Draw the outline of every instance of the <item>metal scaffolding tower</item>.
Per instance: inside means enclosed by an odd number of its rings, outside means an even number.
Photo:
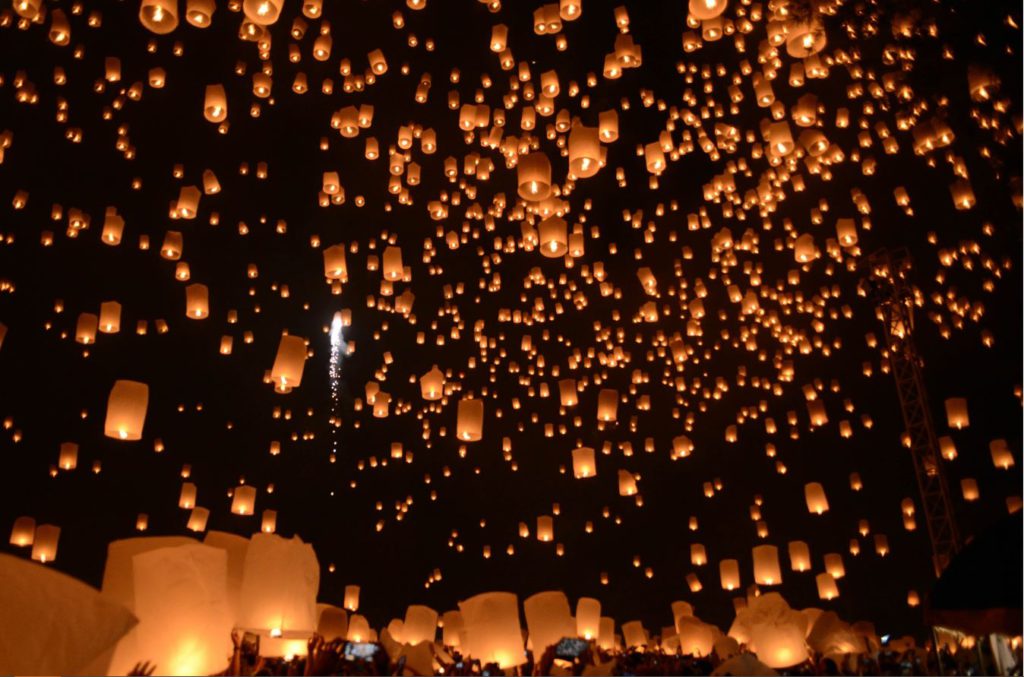
[[[883,249],[868,257],[866,275],[861,281],[861,290],[875,302],[878,316],[884,327],[891,369],[898,391],[909,449],[914,463],[919,491],[933,552],[933,566],[937,578],[961,545],[942,468],[942,461],[927,398],[927,394],[921,371],[921,362],[913,338],[914,316],[914,296],[908,280],[912,259],[905,248],[892,251]]]

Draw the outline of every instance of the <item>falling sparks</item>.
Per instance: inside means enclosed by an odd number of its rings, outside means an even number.
[[[329,373],[331,397],[332,445],[332,455],[336,454],[338,445],[338,424],[340,408],[341,365],[346,347],[346,343],[343,337],[343,325],[341,313],[337,312],[333,317],[329,333],[330,345]]]

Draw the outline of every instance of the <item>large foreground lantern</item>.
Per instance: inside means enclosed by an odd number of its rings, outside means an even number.
[[[679,641],[679,646],[683,655],[689,655],[699,657],[704,657],[710,654],[713,646],[714,636],[710,626],[691,616],[683,616],[675,619],[675,626]]]
[[[600,630],[601,610],[601,605],[599,600],[587,597],[582,597],[577,601],[576,612],[576,635],[588,640],[593,640],[597,638]]]
[[[464,653],[480,660],[482,664],[493,662],[503,669],[513,668],[525,662],[517,599],[516,594],[505,592],[490,592],[479,594],[459,603],[464,625]]]
[[[409,644],[417,644],[424,641],[433,642],[435,638],[438,618],[437,612],[430,608],[422,605],[411,605],[407,608],[404,620],[402,642]]]
[[[178,26],[178,17],[177,0],[142,0],[139,12],[139,18],[144,27],[156,34],[166,34],[171,32]]]
[[[576,626],[573,620],[566,595],[560,591],[548,591],[538,593],[524,600],[523,609],[534,654],[540,655],[564,637],[573,637],[576,633]]]
[[[133,441],[141,439],[148,405],[149,388],[146,384],[129,380],[116,380],[112,388],[107,403],[107,413],[104,428],[105,436],[120,440]]]
[[[313,548],[298,538],[285,539],[277,535],[258,533],[253,536],[246,554],[240,599],[238,626],[274,637],[284,637],[287,632],[290,637],[310,635],[317,628],[316,597],[319,586],[319,566]]]

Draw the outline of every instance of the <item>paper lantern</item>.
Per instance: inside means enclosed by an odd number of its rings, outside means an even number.
[[[360,587],[356,585],[347,585],[344,590],[343,603],[344,608],[350,612],[354,612],[358,610],[360,593]]]
[[[106,418],[104,426],[104,436],[127,441],[135,441],[141,439],[148,405],[149,388],[146,384],[128,380],[116,380],[108,397]]]
[[[829,572],[824,572],[819,574],[815,577],[819,598],[823,600],[830,600],[839,596],[839,593],[835,578]]]
[[[596,128],[586,127],[578,124],[573,126],[570,132],[568,142],[569,164],[569,171],[575,176],[581,178],[588,178],[596,175],[601,166],[601,159],[600,130]]]
[[[265,509],[262,514],[261,525],[261,531],[264,533],[274,533],[276,530],[277,510]]]
[[[140,5],[139,16],[140,21],[145,28],[154,33],[161,35],[172,32],[178,26],[178,17],[177,0],[142,0]]]
[[[63,470],[72,470],[76,468],[78,455],[78,444],[70,442],[65,442],[60,445],[60,449],[58,461],[58,467]]]
[[[545,154],[541,152],[533,152],[519,158],[518,163],[518,194],[522,199],[532,201],[539,201],[548,198],[551,193],[551,167],[550,162]]]
[[[526,660],[523,649],[523,641],[520,627],[517,596],[512,593],[502,592],[490,592],[477,595],[459,603],[464,625],[464,653],[478,659],[482,664],[495,663],[503,670],[523,664]]]
[[[253,535],[245,557],[241,590],[238,627],[282,638],[296,638],[312,634],[317,627],[316,596],[319,585],[319,564],[311,546],[297,538],[285,539],[277,535],[258,533]]]
[[[344,245],[338,244],[324,249],[323,254],[325,277],[329,280],[339,280],[345,283],[348,279],[348,275],[346,257],[346,250]]]
[[[554,528],[552,516],[542,516],[537,517],[537,527],[536,532],[538,541],[549,542],[553,541],[553,532]]]
[[[534,654],[539,655],[543,654],[547,648],[556,644],[564,637],[575,637],[577,629],[572,617],[567,597],[562,591],[547,591],[535,594],[523,600],[523,610]]]
[[[961,481],[962,494],[965,501],[970,502],[977,501],[980,495],[978,485],[976,480],[972,478],[963,478]]]
[[[708,656],[712,651],[714,637],[711,627],[696,618],[689,615],[675,618],[675,627],[679,642],[679,647],[682,654],[687,656],[704,657]]]
[[[198,28],[206,28],[212,23],[212,16],[216,9],[216,4],[215,0],[187,0],[186,7],[186,19],[188,23]]]
[[[27,547],[33,545],[36,527],[36,523],[34,518],[27,516],[23,516],[17,518],[14,522],[9,540],[9,543],[18,547]]]
[[[254,514],[256,495],[256,488],[250,485],[240,485],[234,489],[231,508],[231,512],[238,515],[250,515]]]
[[[949,428],[953,428],[960,430],[969,426],[969,419],[966,399],[962,398],[950,398],[945,401],[945,406]]]
[[[601,612],[601,605],[599,600],[587,597],[581,597],[577,602],[575,618],[576,620],[576,635],[587,640],[593,640],[597,638],[600,630]]]
[[[801,572],[810,570],[811,566],[810,557],[810,553],[808,544],[802,541],[791,541],[788,545],[788,552],[791,564],[791,570]]]
[[[455,610],[451,610],[444,613],[441,618],[442,628],[442,642],[443,646],[457,648],[461,646],[462,642],[462,636],[464,632],[464,626],[461,613]]]
[[[434,364],[432,369],[420,378],[421,395],[425,401],[435,401],[441,399],[443,396],[445,378],[443,372]]]
[[[845,575],[845,569],[841,555],[837,553],[829,553],[824,555],[824,564],[826,572],[830,574],[833,578],[838,580]]]
[[[725,10],[728,4],[728,0],[689,0],[688,10],[690,15],[695,19],[699,21],[703,21],[713,19],[721,15]]]
[[[597,416],[598,421],[605,422],[615,422],[617,418],[618,400],[618,391],[614,389],[602,389],[599,393],[598,399]]]
[[[458,439],[467,442],[474,442],[482,439],[482,433],[484,413],[484,401],[479,399],[461,399],[458,404],[456,429]]]
[[[850,247],[855,246],[858,242],[858,236],[854,219],[850,218],[841,218],[837,220],[836,226],[837,238],[840,244],[844,247]]]
[[[581,447],[572,451],[573,467],[574,477],[578,479],[583,478],[588,478],[596,476],[596,468],[595,453],[593,448],[585,447]]]
[[[752,551],[755,583],[762,585],[777,585],[782,583],[782,579],[777,547],[765,544],[753,547]]]
[[[282,334],[273,366],[271,372],[271,379],[274,383],[276,392],[285,393],[300,385],[307,354],[305,340],[301,337],[288,334]]]
[[[191,319],[198,320],[207,318],[209,314],[209,292],[206,285],[196,283],[186,286],[186,315]]]
[[[371,636],[371,630],[367,620],[363,615],[353,614],[349,620],[348,629],[346,640],[352,642],[366,642],[370,641]]]
[[[558,381],[560,400],[561,407],[575,407],[578,402],[576,386],[576,381],[573,379],[563,379]]]
[[[283,0],[244,0],[242,4],[243,11],[246,18],[253,23],[262,26],[266,26],[271,25],[278,20],[283,3]]]
[[[188,509],[195,507],[197,495],[197,488],[194,483],[186,482],[182,485],[179,497],[179,508]]]
[[[226,93],[224,85],[206,85],[204,101],[204,116],[207,121],[217,124],[224,122],[227,117],[228,106]]]
[[[791,57],[804,59],[818,53],[825,47],[827,40],[826,32],[820,21],[815,18],[801,21],[791,21],[787,27],[786,50]]]
[[[829,509],[823,486],[819,483],[815,482],[805,484],[805,498],[807,506],[809,512],[814,514],[821,515]]]
[[[383,257],[383,274],[385,279],[393,281],[402,279],[403,273],[402,253],[400,247],[390,246],[384,250]]]
[[[719,566],[719,570],[722,588],[726,590],[734,590],[740,588],[740,573],[738,560],[733,559],[720,560]]]
[[[232,651],[230,635],[234,620],[231,614],[227,596],[227,554],[221,549],[199,544],[191,544],[151,550],[137,554],[132,559],[134,590],[134,612],[140,621],[135,634],[137,654],[145,656],[166,675],[208,675],[223,669],[225,659]]]
[[[76,328],[76,342],[86,345],[94,343],[99,323],[99,316],[89,313],[81,313],[77,319]]]
[[[348,631],[348,615],[345,610],[335,606],[327,604],[317,604],[318,614],[318,621],[316,634],[322,637],[326,643],[337,639],[342,640],[346,639]]]
[[[60,534],[60,527],[49,524],[43,524],[36,527],[32,543],[31,559],[43,563],[51,562],[56,559],[58,543]]]
[[[634,620],[622,624],[622,634],[625,645],[630,649],[644,647],[648,644],[649,640],[648,634],[641,621]]]
[[[205,531],[209,516],[209,510],[198,506],[192,509],[186,527],[190,530],[197,533]]]
[[[190,220],[195,218],[198,212],[198,205],[202,194],[197,186],[182,186],[179,192],[178,198],[175,204],[175,211],[178,217],[182,219]]]
[[[637,494],[637,485],[636,480],[633,474],[626,470],[620,469],[618,472],[618,488],[620,496],[631,496]]]
[[[1006,439],[996,439],[989,443],[990,452],[993,464],[996,467],[1004,470],[1008,470],[1015,465],[1014,457],[1008,446]]]
[[[540,251],[545,257],[554,258],[564,256],[568,250],[567,225],[564,219],[555,216],[542,220],[539,226]]]
[[[410,605],[406,611],[403,627],[403,643],[415,645],[423,641],[433,643],[435,638],[438,618],[437,612],[428,607],[420,605]]]
[[[121,313],[121,304],[114,301],[101,303],[99,318],[99,330],[104,333],[116,333],[120,331]]]

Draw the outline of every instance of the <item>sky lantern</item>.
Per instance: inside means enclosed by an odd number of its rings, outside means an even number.
[[[128,441],[135,441],[141,439],[149,397],[149,389],[146,384],[129,380],[116,380],[113,385],[108,398],[106,420],[104,426],[104,433],[107,437]]]
[[[276,22],[278,18],[283,4],[283,0],[243,0],[242,7],[245,16],[248,20],[260,26],[269,26]]]
[[[338,640],[345,641],[348,631],[348,614],[344,609],[328,604],[317,604],[318,612],[318,618],[316,634],[320,635],[327,642]]]
[[[819,483],[815,482],[806,483],[804,492],[807,506],[809,512],[815,514],[820,515],[829,510],[828,503],[823,486]]]
[[[163,35],[174,31],[178,24],[178,11],[177,0],[141,0],[139,12],[139,19],[143,26],[155,34]]]
[[[575,615],[576,625],[576,635],[587,640],[594,640],[598,637],[600,628],[601,605],[598,599],[587,597],[580,597],[577,602]]]
[[[34,540],[36,527],[36,522],[34,518],[27,516],[20,516],[14,522],[9,539],[9,543],[18,547],[27,547],[32,545]]]
[[[307,354],[304,338],[288,334],[282,334],[278,347],[277,354],[271,372],[271,380],[275,383],[275,392],[286,393],[300,385]]]
[[[210,513],[208,509],[198,506],[194,506],[191,511],[186,526],[186,528],[194,532],[200,533],[206,530],[208,520]]]
[[[417,644],[424,641],[431,642],[435,640],[438,618],[437,612],[428,607],[420,605],[410,605],[406,611],[403,627],[403,642],[409,644]]]
[[[949,428],[960,430],[969,426],[969,419],[967,406],[967,402],[965,398],[948,398],[945,402],[945,406]]]
[[[536,532],[537,540],[544,542],[549,542],[553,541],[554,531],[554,522],[552,516],[545,515],[537,516],[537,525]]]
[[[77,468],[78,452],[78,444],[71,442],[65,442],[60,444],[58,463],[58,467],[63,470],[68,471]]]
[[[554,216],[545,219],[540,223],[539,228],[540,249],[542,254],[547,257],[554,258],[564,256],[568,249],[567,224],[565,220]]]
[[[237,626],[272,637],[287,638],[307,638],[317,627],[316,596],[319,585],[319,565],[311,547],[297,538],[288,539],[272,534],[256,533],[252,538],[245,556]]]
[[[638,492],[636,479],[632,473],[624,469],[620,469],[618,472],[618,490],[620,496],[630,496],[634,495]]]
[[[51,524],[41,524],[36,527],[33,539],[31,545],[31,559],[44,564],[52,562],[56,559],[58,544],[61,528]]]
[[[831,600],[839,596],[838,587],[836,583],[836,579],[828,572],[824,572],[819,574],[815,577],[819,598],[823,600]]]
[[[431,401],[439,400],[443,397],[444,391],[444,375],[435,364],[430,370],[420,378],[421,395],[424,400]]]
[[[519,158],[518,165],[518,193],[524,200],[539,201],[548,198],[551,193],[551,165],[547,155],[541,152],[533,152]]]
[[[514,594],[503,592],[490,592],[479,594],[459,603],[464,625],[464,645],[465,653],[479,660],[483,664],[493,662],[503,669],[511,668],[522,664],[525,660],[519,617],[518,600]]]
[[[617,419],[618,403],[618,390],[605,388],[600,391],[598,397],[597,416],[598,422],[610,422],[614,423]]]
[[[573,468],[574,478],[581,479],[594,477],[597,473],[594,449],[589,447],[580,447],[572,451]]]
[[[811,564],[810,552],[808,544],[802,541],[791,541],[788,545],[788,552],[792,571],[802,572],[810,570]]]
[[[371,641],[372,633],[368,620],[363,616],[358,614],[354,614],[349,618],[348,630],[346,640],[352,642],[367,642]]]
[[[209,291],[207,286],[199,283],[195,283],[186,286],[186,316],[197,321],[209,317]]]
[[[484,418],[484,400],[468,398],[459,401],[458,405],[456,429],[458,439],[467,442],[481,441]]]
[[[579,178],[588,178],[597,174],[602,164],[602,156],[600,128],[586,127],[578,123],[572,127],[569,136],[568,144],[569,160],[569,172]]]
[[[250,485],[240,485],[234,489],[233,494],[231,508],[231,512],[237,515],[254,515],[256,495],[256,488]]]
[[[343,607],[350,612],[354,612],[358,610],[359,606],[360,590],[360,586],[356,585],[347,585],[345,588],[343,598]]]
[[[684,616],[675,618],[675,629],[679,639],[679,647],[682,654],[697,657],[705,657],[711,654],[714,636],[711,627],[693,616]]]
[[[441,618],[442,630],[442,646],[457,648],[462,645],[462,636],[464,633],[464,626],[461,613],[456,610],[451,610],[442,614]]]
[[[198,28],[206,28],[211,25],[213,15],[216,9],[216,5],[215,0],[186,0],[186,19],[189,24]]]
[[[547,648],[556,644],[563,638],[575,636],[577,627],[571,614],[568,600],[565,594],[559,591],[547,591],[534,594],[523,601],[523,611],[534,652],[542,654]]]
[[[754,547],[752,552],[754,569],[754,581],[760,585],[778,585],[782,583],[782,579],[777,546],[762,544]]]
[[[722,588],[730,591],[740,588],[740,573],[738,560],[732,559],[722,559],[719,564],[719,569],[721,584]]]
[[[228,104],[225,89],[223,85],[213,84],[206,87],[204,103],[204,116],[207,121],[217,124],[224,122],[227,117]]]

